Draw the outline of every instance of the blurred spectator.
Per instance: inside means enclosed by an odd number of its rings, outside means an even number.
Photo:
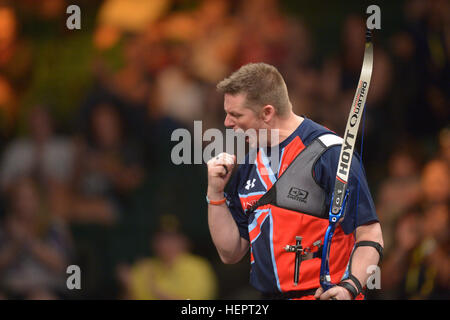
[[[413,91],[416,103],[412,104],[408,109],[408,130],[418,138],[431,137],[443,126],[448,124],[450,99],[449,95],[450,71],[450,39],[448,30],[450,23],[449,18],[450,3],[444,0],[422,1],[404,1],[404,9],[407,22],[406,26],[413,43],[414,53],[414,64],[410,66],[418,70],[419,90]]]
[[[36,106],[30,110],[28,118],[28,125],[29,135],[22,138],[16,138],[7,146],[2,158],[0,174],[0,180],[2,189],[7,190],[18,177],[26,175],[31,175],[43,186],[49,185],[53,180],[62,183],[68,183],[72,174],[73,166],[74,149],[70,140],[65,137],[54,135],[52,119],[48,109],[42,106]]]
[[[377,196],[377,212],[383,227],[383,235],[385,252],[389,251],[393,245],[394,229],[394,222],[403,214],[406,209],[412,207],[419,199],[421,194],[419,170],[417,160],[408,149],[400,149],[391,154],[388,164],[388,174],[379,188]]]
[[[193,127],[193,121],[202,118],[202,108],[204,104],[204,92],[199,84],[197,83],[181,68],[174,66],[166,69],[159,74],[157,80],[157,89],[161,111],[166,115],[177,121],[187,127]]]
[[[241,35],[239,33],[243,31],[241,26],[241,22],[234,17],[229,16],[230,5],[229,1],[219,0],[203,1],[198,9],[194,14],[196,21],[196,27],[198,31],[198,35],[191,44],[191,55],[189,61],[189,68],[196,77],[206,83],[215,84],[227,75],[233,66],[234,60],[236,56]]]
[[[382,266],[383,273],[382,288],[385,292],[385,298],[396,299],[449,299],[450,285],[449,226],[449,208],[447,203],[430,204],[425,208],[423,216],[415,214],[404,215],[396,231],[397,240],[395,246]]]
[[[287,35],[287,19],[280,13],[279,1],[275,0],[251,0],[249,1],[241,2],[237,15],[239,20],[241,34],[239,39],[240,43],[237,60],[235,67],[239,67],[245,63],[263,61],[278,66],[282,65],[287,53],[287,45],[293,40],[284,37]]]
[[[97,48],[102,49],[107,49],[114,45],[120,38],[124,32],[139,32],[166,13],[170,6],[171,0],[105,0],[98,14],[98,26],[95,32],[94,41]]]
[[[174,216],[170,215],[162,216],[160,230],[152,237],[152,245],[155,255],[154,257],[140,260],[131,267],[127,267],[123,265],[118,268],[118,276],[126,292],[125,298],[130,299],[147,300],[160,299],[158,300],[190,299],[194,300],[205,299],[213,299],[216,297],[217,285],[216,277],[209,262],[203,258],[189,253],[189,241],[181,232],[179,228],[179,223]]]
[[[449,212],[450,188],[450,179],[448,167],[445,161],[438,159],[433,159],[426,164],[422,170],[420,184],[420,197],[416,198],[417,209],[410,211],[393,211],[389,214],[396,213],[398,222],[395,231],[395,239],[385,261],[382,263],[383,277],[382,284],[385,294],[384,298],[399,299],[449,299],[449,289],[450,260],[449,251],[450,231]],[[383,223],[383,228],[389,232],[389,224]],[[395,219],[385,215],[389,212],[384,212],[384,217],[390,220]],[[400,172],[407,164],[403,164]],[[391,233],[387,233],[388,238]]]
[[[421,183],[422,187],[423,197],[422,201],[426,204],[445,203],[450,200],[450,171],[447,163],[439,159],[435,159],[428,162],[423,169],[422,174]]]
[[[0,231],[0,282],[3,290],[9,298],[18,299],[51,299],[61,297],[64,291],[65,281],[65,271],[71,255],[71,238],[63,221],[46,210],[40,198],[36,184],[29,178],[22,178],[17,180],[10,192],[10,204],[7,215],[2,223]]]
[[[123,208],[127,205],[128,197],[141,183],[144,177],[144,171],[139,147],[131,141],[127,140],[125,128],[118,112],[113,106],[106,104],[100,104],[93,109],[90,119],[92,143],[86,140],[79,143],[77,159],[77,167],[74,179],[74,191],[77,198],[77,206],[74,213],[76,221],[97,221],[109,224],[114,222]]]
[[[66,198],[69,204],[68,214],[75,240],[80,266],[84,270],[85,278],[84,297],[101,298],[114,298],[116,289],[113,272],[116,262],[129,251],[136,252],[128,247],[136,241],[130,241],[130,234],[123,234],[123,230],[130,230],[129,225],[136,226],[133,197],[145,177],[144,172],[140,146],[130,139],[128,134],[127,125],[118,109],[113,105],[105,103],[99,103],[89,110],[87,117],[87,128],[77,142],[76,166],[70,190],[58,190],[54,205],[64,211]],[[136,227],[134,235],[139,233]]]
[[[415,279],[411,279],[412,284],[410,289],[408,286],[407,289],[414,290],[414,284],[420,287],[420,281],[423,280],[423,285],[418,296],[422,299],[428,298],[435,299],[450,299],[449,291],[450,287],[450,235],[449,202],[433,203],[426,207],[424,212],[423,231],[423,239],[414,256],[416,264],[422,263],[420,267],[425,269],[423,275],[413,273],[418,271],[411,272],[411,277],[418,277]],[[419,283],[413,283],[417,280]]]
[[[144,40],[142,36],[137,35],[135,36],[128,36],[124,38],[119,47],[121,59],[115,59],[121,61],[113,63],[120,66],[115,67],[111,65],[110,59],[106,56],[99,53],[95,58],[93,62],[95,76],[99,86],[101,86],[103,90],[107,90],[109,94],[123,100],[127,107],[135,107],[145,104],[150,90],[150,81],[145,69],[147,69],[146,62],[148,59],[145,53],[149,46]]]
[[[393,248],[385,257],[381,264],[382,276],[381,284],[382,290],[382,297],[385,299],[405,299],[404,286],[404,281],[409,262],[412,256],[412,251],[417,247],[420,242],[421,237],[420,230],[420,210],[417,208],[411,208],[398,218],[395,228],[394,234],[395,238],[393,244]]]

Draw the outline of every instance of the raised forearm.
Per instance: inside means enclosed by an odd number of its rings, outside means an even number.
[[[238,227],[225,202],[218,204],[208,204],[208,222],[209,228],[213,242],[217,249],[220,257],[224,263],[236,263],[244,256],[248,249],[249,245],[247,240],[241,238]],[[224,199],[224,189],[231,176],[232,171],[237,158],[233,155],[222,153],[218,157],[213,158],[208,161],[208,184],[207,195],[210,200],[219,202]]]

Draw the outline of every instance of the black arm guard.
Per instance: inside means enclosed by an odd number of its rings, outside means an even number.
[[[360,294],[363,290],[363,287],[359,280],[352,274],[351,269],[353,255],[356,249],[361,246],[368,246],[372,247],[376,249],[380,257],[378,262],[379,264],[382,260],[383,256],[383,248],[379,243],[372,241],[360,241],[355,244],[355,245],[352,253],[350,257],[348,272],[348,276],[345,280],[349,279],[353,281],[357,287],[358,291],[355,297]]]
[[[383,257],[383,248],[379,243],[372,241],[360,241],[356,243],[353,251],[355,251],[357,247],[362,246],[370,246],[376,249],[379,254],[380,258],[378,263],[380,263],[382,261]]]
[[[351,293],[352,299],[355,299],[358,295],[359,293],[356,287],[355,287],[351,284],[348,282],[342,282],[337,285],[338,286],[342,287],[346,289]]]

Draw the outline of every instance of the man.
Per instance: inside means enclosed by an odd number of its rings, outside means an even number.
[[[217,85],[218,90],[224,94],[225,126],[234,130],[278,130],[279,141],[278,150],[280,157],[278,172],[268,165],[268,158],[263,159],[270,151],[270,146],[263,152],[259,149],[255,162],[242,164],[228,185],[230,191],[224,195],[225,187],[229,181],[236,162],[236,156],[224,153],[208,161],[208,220],[211,236],[223,263],[236,263],[250,250],[251,268],[250,283],[267,298],[322,299],[342,299],[363,298],[361,291],[369,276],[367,268],[380,262],[379,250],[372,246],[360,246],[352,253],[355,243],[362,241],[371,241],[383,247],[381,230],[365,177],[358,159],[354,157],[350,171],[349,192],[345,217],[335,231],[330,252],[330,271],[332,282],[341,284],[323,292],[319,285],[320,255],[305,257],[299,267],[298,283],[293,281],[295,270],[295,253],[285,251],[286,245],[295,245],[296,237],[301,235],[304,247],[312,248],[319,240],[323,240],[328,223],[327,219],[270,205],[262,206],[253,211],[248,209],[265,193],[284,172],[297,155],[308,152],[308,147],[320,137],[337,137],[329,130],[304,117],[298,116],[293,113],[285,82],[275,67],[262,63],[245,65]],[[340,145],[327,146],[314,162],[313,168],[305,178],[315,189],[310,198],[319,199],[321,194],[324,199],[323,207],[329,207],[337,169]],[[349,266],[351,271],[351,279],[342,279]],[[256,146],[258,142],[250,139],[250,145]]]

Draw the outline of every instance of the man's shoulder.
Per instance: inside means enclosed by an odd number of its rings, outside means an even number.
[[[308,145],[321,136],[329,134],[332,135],[336,135],[336,133],[324,126],[310,119],[305,118],[302,123],[296,131],[295,134],[302,140],[303,144]]]

